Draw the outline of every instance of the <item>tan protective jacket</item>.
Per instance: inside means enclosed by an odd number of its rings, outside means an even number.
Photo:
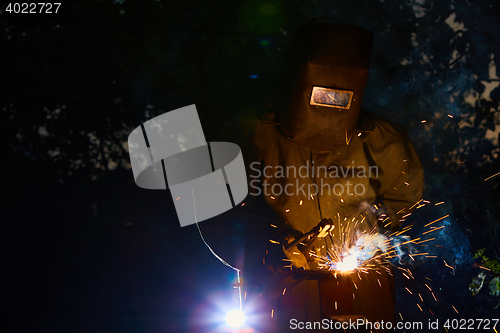
[[[251,192],[260,196],[276,215],[276,227],[296,236],[309,231],[323,218],[332,218],[335,226],[332,239],[328,237],[317,243],[320,252],[330,245],[332,240],[338,244],[345,238],[376,230],[382,233],[389,234],[400,227],[404,218],[421,198],[423,189],[423,172],[419,159],[407,134],[400,126],[366,110],[362,110],[355,133],[342,149],[335,151],[315,151],[295,143],[283,135],[274,114],[266,113],[265,107],[256,107],[240,113],[233,121],[223,136],[224,140],[236,142],[243,150]],[[353,293],[352,314],[359,314],[371,321],[394,321],[394,279],[383,270],[367,274],[351,274],[349,279],[341,279]],[[326,299],[338,309],[343,307],[337,305],[336,295],[325,295],[326,288],[319,290],[318,281],[307,279],[298,284],[288,278],[288,282],[284,281],[279,288],[290,287],[280,301],[282,326],[287,327],[290,319],[295,318],[304,321],[320,320],[333,313],[321,313],[319,303],[324,303]],[[297,260],[292,261],[293,268],[315,268],[297,253]],[[276,272],[284,270],[269,259],[268,265]],[[258,215],[260,208],[253,207],[249,212]],[[279,244],[270,243],[269,248],[280,248]],[[250,260],[263,261],[262,257],[258,257]],[[250,194],[247,201],[254,200]],[[291,263],[283,261],[284,266]]]

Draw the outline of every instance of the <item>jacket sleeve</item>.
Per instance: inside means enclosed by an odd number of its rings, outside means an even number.
[[[415,209],[422,197],[424,186],[424,173],[419,158],[407,133],[401,128],[393,127],[392,135],[393,139],[384,151],[383,156],[378,157],[381,162],[383,175],[381,178],[379,193],[379,202],[386,206],[390,217],[391,225],[389,226],[392,231],[397,230],[404,221],[405,217]]]

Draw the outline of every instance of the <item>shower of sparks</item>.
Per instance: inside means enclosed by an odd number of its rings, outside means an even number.
[[[366,231],[360,234],[355,234],[355,229],[358,224],[362,224],[365,220],[367,216],[363,216],[358,219],[354,218],[348,221],[346,216],[343,220],[347,221],[347,225],[342,226],[341,219],[339,215],[339,228],[334,229],[339,233],[340,242],[336,242],[327,249],[326,255],[322,255],[312,250],[308,253],[317,260],[319,268],[328,270],[334,273],[349,274],[356,272],[366,273],[383,269],[389,272],[390,259],[397,259],[401,260],[403,256],[408,256],[413,262],[417,256],[423,256],[426,258],[435,258],[427,251],[420,251],[415,247],[418,245],[422,247],[427,246],[427,242],[436,240],[436,237],[423,237],[427,234],[444,228],[445,226],[436,227],[430,226],[450,216],[446,215],[425,225],[429,230],[422,233],[420,237],[412,239],[404,234],[412,230],[412,225],[408,225],[401,230],[394,232],[389,235],[383,235],[377,232],[374,227],[368,234]],[[431,202],[425,200],[420,200],[409,209],[422,207]],[[390,219],[383,214],[380,219],[386,228],[391,222],[385,223]],[[412,247],[412,251],[404,251],[401,246]],[[403,273],[406,278],[410,279],[411,272]],[[410,217],[411,213],[405,213],[402,218]],[[330,232],[330,236],[335,236],[333,227]],[[373,205],[373,209],[379,209],[378,205]]]
[[[398,271],[409,281],[416,279],[411,270],[403,266],[419,260],[429,260],[429,258],[439,258],[431,252],[435,245],[440,248],[443,246],[436,244],[447,225],[446,220],[450,215],[446,215],[420,224],[423,228],[417,236],[408,236],[417,228],[417,224],[411,223],[391,233],[381,234],[377,228],[360,232],[359,228],[366,224],[368,215],[362,214],[355,218],[341,216],[337,213],[337,221],[328,232],[333,244],[326,246],[322,245],[323,253],[318,249],[309,251],[309,255],[317,261],[318,268],[330,271],[334,276],[338,274],[347,275],[356,275],[361,281],[363,274],[376,273],[380,274],[385,273],[392,275]],[[428,296],[428,301],[439,302],[437,295],[429,285],[425,284],[425,294],[412,289],[405,288],[411,297],[415,297],[415,305],[421,311],[429,311],[431,315],[436,315],[429,309],[424,309],[431,304],[426,302]],[[409,219],[414,210],[428,205],[433,207],[443,205],[444,201],[432,202],[422,199],[409,208],[403,209],[397,213],[401,217],[399,222]],[[386,228],[392,223],[387,215],[381,214],[378,223]],[[371,209],[376,211],[382,209],[382,205],[373,205]],[[454,270],[454,267],[443,261],[444,266]],[[383,288],[383,282],[377,278],[378,285]],[[353,288],[358,289],[352,278]],[[432,282],[429,277],[424,278]],[[355,292],[352,299],[356,298]],[[452,308],[458,313],[457,308]]]
[[[327,246],[323,245],[309,250],[308,255],[315,260],[318,268],[331,272],[336,278],[338,274],[347,275],[356,274],[360,281],[363,274],[375,273],[380,275],[384,272],[392,276],[398,271],[408,280],[416,280],[411,270],[402,266],[413,263],[419,259],[436,258],[439,256],[433,254],[431,248],[443,246],[432,244],[440,239],[440,233],[433,233],[439,230],[443,231],[447,224],[445,219],[449,218],[449,214],[422,225],[424,230],[419,232],[419,237],[412,238],[409,234],[412,229],[417,229],[417,224],[411,223],[394,232],[381,234],[377,227],[368,230],[360,231],[362,226],[367,224],[368,211],[356,217],[344,217],[337,213],[337,220],[327,232],[315,237],[331,237],[331,243]],[[423,294],[405,287],[406,291],[416,298],[416,306],[423,312],[426,305],[426,293],[429,300],[439,301],[429,284],[424,284],[427,289]],[[444,201],[432,203],[427,200],[421,199],[409,208],[404,208],[397,212],[401,222],[410,217],[414,211],[428,205],[433,207],[443,205]],[[392,222],[386,214],[381,214],[378,223],[386,229]],[[283,259],[288,265],[283,267],[293,270],[295,266],[295,260],[289,259]],[[371,206],[373,210],[382,212],[383,206],[378,204]],[[303,256],[302,252],[290,251],[292,255]],[[452,270],[456,269],[443,260],[444,265]],[[270,238],[269,242],[276,244],[281,244]],[[382,287],[383,282],[377,278],[378,285]],[[358,288],[355,282],[351,278],[354,288]],[[305,239],[300,245],[307,246]],[[300,199],[299,206],[302,206],[304,201]],[[435,315],[431,310],[427,309],[433,317]],[[283,297],[286,291],[286,287],[282,292]],[[285,214],[291,209],[284,209]],[[425,280],[433,280],[425,276]],[[355,292],[352,299],[356,299]],[[273,309],[271,316],[275,315]],[[457,308],[452,308],[458,313]],[[277,225],[271,225],[274,229]],[[312,193],[310,197],[314,199]],[[399,313],[400,318],[403,314]]]

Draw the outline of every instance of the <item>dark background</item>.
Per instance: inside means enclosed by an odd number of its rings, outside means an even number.
[[[145,121],[170,110],[196,103],[207,141],[211,140],[237,112],[265,98],[275,83],[289,35],[296,26],[315,17],[330,16],[375,32],[375,44],[364,106],[403,125],[410,134],[426,171],[425,199],[446,204],[421,213],[422,220],[451,214],[435,245],[439,258],[418,263],[412,288],[419,291],[430,280],[439,300],[436,304],[426,292],[422,312],[401,286],[398,310],[407,321],[411,318],[498,318],[498,297],[489,295],[486,288],[473,298],[467,286],[479,272],[471,255],[480,248],[486,248],[490,258],[498,258],[500,229],[499,176],[484,180],[499,172],[500,94],[497,65],[500,58],[500,5],[498,1],[441,1],[433,0],[369,1],[290,1],[268,0],[230,1],[131,1],[64,1],[57,14],[18,14],[6,12],[8,2],[1,5],[0,60],[0,124],[3,147],[1,160],[2,182],[2,322],[6,332],[168,332],[207,331],[197,326],[215,308],[209,300],[220,293],[221,300],[231,291],[234,272],[220,264],[202,244],[195,226],[180,227],[168,192],[144,190],[134,185],[126,144],[129,132]],[[445,267],[443,259],[455,269]]]

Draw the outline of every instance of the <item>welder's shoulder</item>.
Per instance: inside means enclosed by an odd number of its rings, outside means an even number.
[[[401,125],[368,110],[362,108],[358,123],[358,129],[364,132],[370,133],[369,137],[377,142],[399,142],[404,143],[410,141],[407,131]]]

